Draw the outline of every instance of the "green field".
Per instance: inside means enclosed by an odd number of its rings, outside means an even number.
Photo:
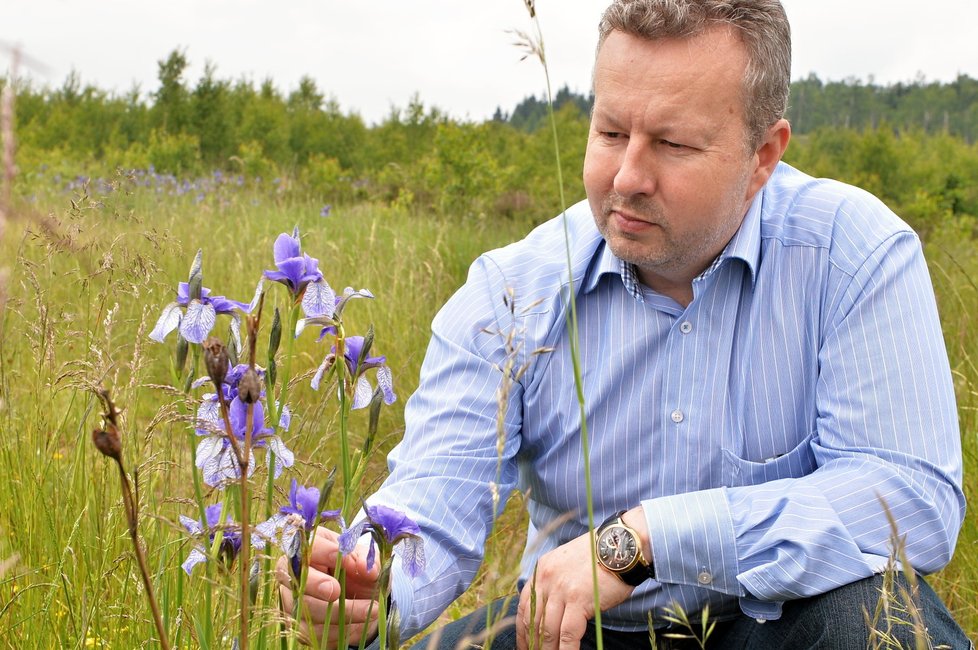
[[[217,644],[227,648],[236,629],[236,577],[199,571],[188,581],[179,566],[192,546],[177,520],[180,514],[195,515],[191,421],[197,402],[170,387],[175,334],[162,346],[147,336],[198,249],[203,249],[203,284],[218,293],[247,303],[263,269],[272,268],[272,243],[278,234],[300,227],[303,249],[317,259],[332,287],[369,287],[377,299],[352,303],[347,313],[347,333],[362,334],[372,324],[376,332],[375,352],[386,355],[400,399],[382,414],[378,442],[361,488],[364,497],[383,476],[385,453],[401,436],[403,403],[415,388],[432,315],[464,279],[467,267],[480,252],[516,239],[555,210],[522,209],[497,217],[490,208],[492,187],[478,188],[478,209],[454,210],[455,204],[410,184],[387,196],[347,197],[322,217],[322,194],[253,183],[214,182],[178,192],[134,174],[120,174],[66,188],[33,166],[18,191],[14,210],[0,243],[0,260],[7,300],[0,323],[0,532],[0,648],[150,647],[154,632],[129,542],[116,469],[92,447],[91,431],[102,424],[94,387],[107,386],[124,412],[124,461],[138,478],[141,531],[169,634],[182,647],[196,647],[202,619],[211,620]],[[967,495],[978,504],[978,240],[973,212],[974,192],[954,194],[969,211],[954,209],[940,191],[951,169],[967,184],[977,169],[975,147],[943,137],[896,137],[885,132],[836,132],[798,141],[788,155],[807,169],[861,183],[884,196],[922,232],[938,298],[959,401]],[[291,404],[295,416],[286,438],[298,461],[276,485],[276,504],[288,492],[288,475],[315,486],[339,460],[337,411],[329,390],[312,392],[308,381],[327,350],[308,333],[297,341]],[[932,581],[971,636],[978,636],[978,524],[969,511],[953,563]],[[485,574],[448,618],[487,598],[513,589],[512,561],[521,548],[523,513],[518,499],[513,499],[489,548]],[[277,633],[273,608],[258,609],[253,635]],[[354,412],[349,428],[356,442],[366,430],[366,415]],[[286,313],[285,292],[272,285],[266,308],[277,305]],[[253,511],[264,514],[267,506],[260,487]],[[260,461],[254,484],[265,485],[264,461]]]

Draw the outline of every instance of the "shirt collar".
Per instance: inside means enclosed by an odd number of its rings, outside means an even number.
[[[700,274],[696,279],[702,279],[708,277],[728,259],[739,259],[743,261],[750,272],[752,286],[756,280],[757,270],[759,265],[761,245],[761,220],[763,188],[755,196],[740,226],[725,248],[709,267]]]
[[[629,293],[634,297],[641,300],[641,294],[634,266],[623,261],[613,254],[606,241],[602,240],[597,249],[587,272],[582,282],[581,291],[586,294],[594,290],[603,276],[607,274],[613,274],[619,276]]]

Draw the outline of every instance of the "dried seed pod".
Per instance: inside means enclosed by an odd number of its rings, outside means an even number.
[[[119,461],[121,460],[121,441],[117,428],[108,422],[106,429],[93,429],[92,438],[97,449],[104,455]]]
[[[229,366],[229,358],[226,348],[223,343],[219,338],[211,336],[206,339],[202,345],[204,353],[205,366],[210,377],[216,388],[219,390],[227,373]]]
[[[241,401],[247,404],[253,404],[259,400],[261,391],[261,381],[255,369],[249,367],[245,372],[241,378],[238,385],[238,394]]]

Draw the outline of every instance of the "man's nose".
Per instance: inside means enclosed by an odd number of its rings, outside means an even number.
[[[619,167],[614,179],[614,188],[616,192],[624,196],[641,195],[652,195],[655,191],[656,186],[655,179],[656,167],[653,153],[647,144],[631,138],[621,159]]]

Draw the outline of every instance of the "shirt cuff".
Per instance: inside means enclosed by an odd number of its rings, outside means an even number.
[[[714,489],[647,500],[642,503],[648,526],[651,551],[657,581],[663,583],[692,585],[736,596],[748,595],[737,580],[738,561],[733,524],[727,501],[725,488]]]

